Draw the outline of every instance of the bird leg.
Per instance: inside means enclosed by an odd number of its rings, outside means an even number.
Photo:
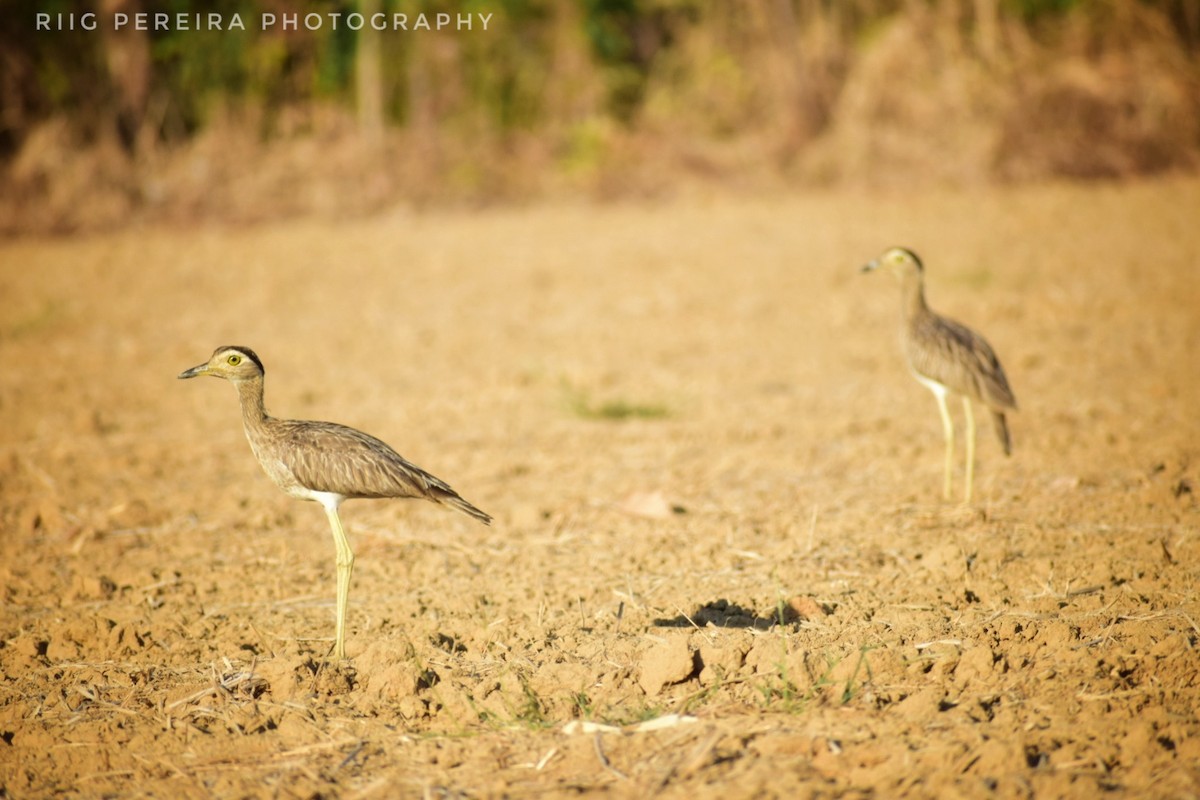
[[[968,397],[963,396],[963,404],[966,422],[966,490],[964,504],[970,503],[972,494],[974,460],[975,462],[975,443],[976,433],[971,402]]]
[[[935,391],[942,420],[945,442],[944,473],[944,482],[943,493],[944,499],[949,500],[951,495],[954,442],[954,429],[952,420],[948,411],[944,391]]]
[[[333,654],[336,659],[345,659],[345,624],[348,602],[349,587],[355,558],[341,523],[336,505],[326,505],[325,509],[330,523],[336,550],[337,579],[336,616],[336,636]]]

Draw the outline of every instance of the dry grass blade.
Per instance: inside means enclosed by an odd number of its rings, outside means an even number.
[[[611,764],[603,749],[602,733],[598,731],[594,734],[593,741],[594,751],[601,765],[608,771],[615,775],[622,780],[629,780],[627,776]]]

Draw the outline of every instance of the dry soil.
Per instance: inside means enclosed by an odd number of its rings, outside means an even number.
[[[145,229],[104,236],[0,242],[0,797],[463,797],[609,795],[687,798],[1200,796],[1200,599],[1200,421],[1200,182],[1183,180],[1131,185],[1051,186],[994,191],[695,198],[670,204],[391,214],[360,222],[297,221],[252,228]],[[427,503],[349,501],[342,514],[358,558],[350,600],[348,662],[331,664],[335,557],[321,508],[284,497],[261,472],[243,438],[234,391],[224,382],[174,378],[223,343],[253,346],[267,364],[267,405],[276,415],[335,420],[375,433],[497,518],[491,528]],[[908,244],[925,258],[932,306],[983,331],[1003,360],[1018,399],[1011,459],[981,422],[975,502],[941,501],[941,428],[932,396],[908,376],[898,351],[898,287],[887,274],[860,275],[858,266],[890,244]]]

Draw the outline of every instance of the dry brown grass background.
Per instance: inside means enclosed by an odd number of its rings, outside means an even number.
[[[736,796],[1191,797],[1200,792],[1198,707],[1197,366],[1200,183],[1169,181],[996,189],[852,190],[480,211],[393,212],[362,221],[303,219],[246,227],[166,228],[0,244],[0,794],[7,796],[359,797],[424,796]],[[357,501],[342,509],[357,554],[346,665],[324,661],[332,633],[334,553],[318,507],[284,498],[259,471],[241,435],[234,394],[225,383],[174,380],[221,343],[249,344],[266,360],[268,408],[279,415],[333,419],[376,433],[498,518],[490,529],[427,505]],[[895,242],[913,246],[927,261],[932,305],[983,330],[1004,360],[1020,403],[1010,460],[981,429],[975,505],[940,503],[940,429],[933,399],[905,373],[896,344],[897,286],[856,267]]]

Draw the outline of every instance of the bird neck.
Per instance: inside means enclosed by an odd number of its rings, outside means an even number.
[[[910,321],[924,313],[928,312],[928,307],[925,299],[923,285],[923,278],[919,271],[911,271],[903,274],[901,278],[902,290],[901,294],[903,317],[906,322]]]
[[[262,428],[269,418],[264,406],[264,381],[259,377],[251,380],[239,381],[235,385],[238,392],[244,425],[248,432]]]

